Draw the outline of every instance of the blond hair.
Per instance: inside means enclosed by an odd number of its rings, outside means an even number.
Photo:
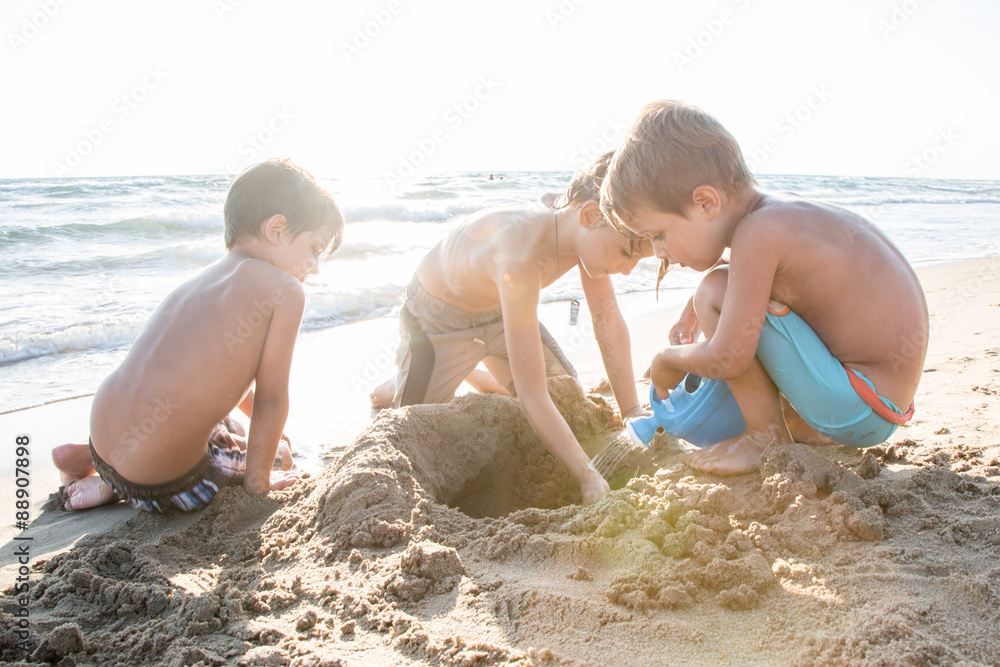
[[[602,155],[588,168],[579,170],[575,173],[565,193],[560,196],[553,205],[557,209],[582,206],[588,200],[599,201],[602,183],[605,177],[614,152],[610,151]]]
[[[332,237],[329,254],[338,249],[343,237],[344,219],[333,197],[317,183],[307,171],[290,160],[273,158],[247,168],[239,175],[231,186],[224,205],[225,241],[227,250],[244,237],[260,237],[261,223],[275,215],[283,215],[286,219],[289,232],[293,237],[325,227],[331,231]]]
[[[698,108],[678,101],[661,100],[645,105],[609,166],[601,190],[601,207],[606,218],[617,228],[626,228],[638,207],[651,206],[662,212],[683,215],[692,202],[693,191],[699,186],[706,185],[717,187],[729,195],[737,195],[756,185],[736,140],[715,118]]]
[[[623,232],[634,233],[627,225],[639,207],[651,206],[662,212],[683,215],[692,204],[692,195],[696,187],[709,185],[719,188],[729,195],[736,195],[756,185],[736,140],[716,119],[699,108],[672,100],[658,100],[645,106],[611,161],[601,187],[600,202],[602,211],[610,225]],[[656,289],[669,269],[669,260],[663,258],[659,267]]]
[[[559,209],[570,207],[578,208],[588,201],[599,201],[603,182],[606,176],[609,165],[614,155],[614,151],[609,151],[602,155],[588,168],[577,171],[566,190],[553,204],[554,208]],[[627,237],[631,243],[631,251],[635,252],[635,245],[643,241],[641,237],[630,230],[612,226],[612,228]]]

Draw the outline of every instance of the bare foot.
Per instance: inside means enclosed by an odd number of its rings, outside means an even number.
[[[67,486],[76,481],[95,474],[89,450],[89,444],[70,443],[54,447],[52,453],[53,462],[60,472],[62,486]]]
[[[746,474],[760,469],[760,455],[770,443],[778,439],[773,433],[747,431],[741,435],[719,442],[712,446],[680,457],[682,463],[698,470],[721,476],[732,476]]]
[[[832,440],[821,434],[809,425],[787,402],[782,396],[782,407],[785,421],[793,441],[797,443],[820,445],[827,445],[832,443]]]
[[[391,407],[392,402],[395,392],[395,377],[391,377],[375,388],[370,395],[371,406],[372,410],[378,410]]]
[[[588,466],[589,470],[589,474],[585,482],[581,484],[582,498],[582,505],[590,505],[598,502],[611,490],[609,485],[592,464]]]
[[[64,504],[64,510],[77,510],[89,508],[118,501],[119,497],[107,483],[100,479],[96,474],[92,474],[76,481],[64,489],[68,499]]]

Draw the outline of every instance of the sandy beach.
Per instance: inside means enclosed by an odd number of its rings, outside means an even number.
[[[383,378],[396,333],[388,319],[358,324],[348,342],[335,329],[303,335],[296,352],[289,433],[303,448],[298,464],[310,477],[290,490],[252,498],[240,487],[227,488],[203,511],[173,518],[137,512],[121,504],[77,513],[63,511],[49,495],[59,484],[47,456],[53,445],[87,437],[88,397],[0,415],[8,455],[2,466],[4,528],[0,535],[0,660],[80,665],[558,665],[738,664],[787,665],[1000,664],[1000,338],[1000,256],[919,268],[931,313],[931,340],[913,420],[882,445],[868,450],[798,445],[766,450],[762,472],[733,479],[694,474],[677,461],[687,446],[661,434],[648,449],[632,452],[612,477],[613,492],[597,505],[581,508],[575,483],[545,450],[511,398],[468,394],[447,405],[416,406],[368,418],[366,387]],[[577,339],[568,350],[584,385],[555,380],[550,389],[588,454],[593,455],[622,434],[614,405],[600,388],[603,370],[596,343]],[[627,308],[637,375],[660,346],[683,293],[655,301],[644,292]],[[31,526],[15,531],[14,436],[31,435]],[[565,317],[565,303],[546,306],[557,339],[574,335],[556,324]],[[18,557],[29,551],[26,593]]]

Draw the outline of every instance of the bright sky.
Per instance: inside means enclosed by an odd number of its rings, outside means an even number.
[[[1000,40],[1000,8],[994,0],[717,0],[702,2],[622,0],[374,0],[350,3],[291,0],[176,0],[156,3],[131,0],[7,0],[0,8],[0,87],[4,92],[0,130],[0,178],[111,175],[224,173],[274,155],[294,158],[319,177],[402,177],[460,170],[573,170],[617,144],[643,103],[672,97],[696,104],[719,118],[738,139],[754,172],[1000,179]]]

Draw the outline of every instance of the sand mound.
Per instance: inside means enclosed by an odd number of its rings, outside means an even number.
[[[677,446],[667,437],[627,457],[618,475],[633,478],[596,506],[581,508],[575,484],[540,444],[513,399],[469,394],[447,405],[419,406],[384,413],[317,478],[269,498],[250,497],[240,488],[226,489],[190,526],[165,538],[137,542],[129,536],[152,533],[170,519],[138,513],[127,525],[42,563],[33,592],[34,660],[75,664],[259,665],[434,664],[659,663],[684,661],[811,664],[995,662],[1000,639],[1000,493],[996,484],[934,464],[885,467],[896,455],[794,446],[767,450],[762,473],[729,480],[693,475],[676,463]],[[615,410],[596,394],[587,397],[573,381],[557,380],[550,389],[590,455],[620,435]],[[19,658],[9,613],[0,629],[0,659]],[[14,606],[10,590],[2,600],[5,613]],[[937,554],[947,544],[949,560]]]

